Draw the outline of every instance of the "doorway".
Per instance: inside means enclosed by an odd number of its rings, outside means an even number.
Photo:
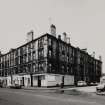
[[[22,77],[22,86],[24,86],[24,77]]]
[[[38,76],[38,87],[41,87],[41,76]]]

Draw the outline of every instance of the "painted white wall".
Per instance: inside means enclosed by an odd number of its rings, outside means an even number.
[[[58,83],[60,85],[62,83],[62,79],[63,75],[55,74],[44,74],[45,76],[45,78],[42,78],[41,82],[41,86],[56,86]],[[30,79],[31,81],[30,75],[23,75],[21,76],[17,75],[13,75],[13,83],[16,83],[21,85],[22,77],[24,77],[24,83],[25,87],[31,86],[31,83]],[[74,76],[69,75],[65,75],[64,78],[64,85],[74,85]],[[38,82],[37,77],[39,75],[33,75],[33,86],[38,86]],[[7,86],[10,86],[11,84],[11,77],[9,76],[5,78],[7,79]]]
[[[41,80],[41,86],[47,86],[47,80],[45,79],[46,80]]]
[[[62,78],[61,80],[62,76],[61,75],[49,74],[47,76],[47,86],[56,86],[58,83],[60,86],[61,82]]]
[[[59,75],[53,74],[50,74],[46,75],[47,82],[47,86],[56,86],[58,83],[60,85],[62,82],[62,76],[64,75],[61,75],[57,74]],[[64,78],[64,85],[74,85],[74,76],[69,75],[65,75]]]
[[[27,86],[31,86],[31,80],[30,75],[24,75],[24,86],[29,87]]]
[[[38,86],[38,79],[37,76],[39,75],[33,75],[33,86]],[[47,86],[47,82],[46,75],[44,73],[45,78],[43,79],[42,77],[41,82],[41,86]],[[41,75],[40,74],[40,76],[41,76]]]
[[[69,75],[65,75],[64,78],[64,85],[74,85],[74,76]]]
[[[37,86],[38,83],[37,80],[36,76],[34,74],[33,79],[33,86]]]
[[[7,86],[11,86],[11,77],[9,75],[7,78],[6,76],[7,82]]]
[[[13,84],[17,84],[21,85],[22,77],[24,77],[24,84],[26,87],[31,85],[30,80],[30,75],[20,75],[22,76],[18,75],[14,75],[12,76],[13,80]],[[7,86],[11,86],[11,77],[9,75],[7,78],[6,76],[7,82]]]

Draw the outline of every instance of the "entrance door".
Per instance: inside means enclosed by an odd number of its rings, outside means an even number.
[[[38,87],[41,87],[41,76],[38,76]]]
[[[24,77],[22,77],[22,86],[24,86]]]
[[[62,86],[61,86],[63,89],[64,85],[64,76],[62,76]]]

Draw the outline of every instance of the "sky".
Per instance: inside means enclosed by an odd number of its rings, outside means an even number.
[[[105,73],[105,63],[104,65],[105,59],[105,47],[104,49],[105,40],[105,0],[0,0],[0,50],[3,54],[4,53],[8,52],[11,48],[15,48],[18,47],[27,42],[26,40],[27,38],[27,33],[31,30],[35,31],[34,32],[34,38],[38,38],[37,37],[42,35],[45,33],[49,33],[49,26],[51,23],[55,25],[57,29],[57,35],[66,32],[71,41],[71,45],[82,48],[87,48],[87,50],[91,55],[95,50],[96,58],[101,55],[103,64],[102,68],[104,73]]]

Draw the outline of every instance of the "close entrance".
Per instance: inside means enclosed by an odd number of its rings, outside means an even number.
[[[41,87],[41,76],[38,76],[38,87]]]

